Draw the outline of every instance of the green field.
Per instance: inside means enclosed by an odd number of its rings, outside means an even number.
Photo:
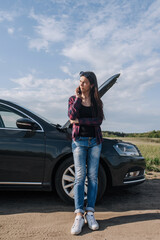
[[[151,171],[160,172],[160,138],[149,138],[125,137],[115,137],[116,139],[120,139],[126,142],[130,142],[136,145],[139,149],[141,153],[144,157],[146,160],[146,170]]]

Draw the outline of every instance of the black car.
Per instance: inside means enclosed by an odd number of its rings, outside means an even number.
[[[63,126],[53,124],[42,118],[30,111],[12,102],[4,100],[0,100],[0,189],[11,190],[34,190],[51,191],[54,187],[62,200],[67,201],[73,201],[74,195],[74,167],[71,146],[71,128],[69,122],[68,122]],[[129,186],[141,183],[145,181],[145,161],[137,147],[133,144],[114,139],[104,139],[101,152],[98,181],[98,199],[101,198],[108,186]],[[100,96],[103,96],[116,81],[120,74],[116,74],[105,82],[99,89]],[[86,199],[87,187],[87,178],[85,184],[85,197]]]

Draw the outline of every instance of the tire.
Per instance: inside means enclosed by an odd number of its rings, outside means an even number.
[[[96,202],[100,201],[104,194],[107,187],[108,187],[107,185],[108,183],[106,173],[104,169],[104,168],[100,162],[99,166],[98,177],[98,189],[97,198]]]
[[[71,157],[63,161],[57,170],[55,177],[55,187],[58,194],[60,198],[64,201],[68,203],[73,203],[74,201],[74,171],[75,173],[74,166],[73,158]],[[99,201],[102,197],[106,189],[107,183],[107,179],[106,174],[102,165],[100,163],[99,167],[98,180],[98,186],[97,201]],[[86,178],[85,183],[85,195],[84,200],[88,199],[87,198],[87,187],[88,183]]]

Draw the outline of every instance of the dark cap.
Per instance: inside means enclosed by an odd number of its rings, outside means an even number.
[[[97,80],[96,76],[93,72],[87,71],[85,72],[81,71],[80,73],[80,77],[83,76],[84,76],[89,80],[90,84],[93,84],[97,85]]]

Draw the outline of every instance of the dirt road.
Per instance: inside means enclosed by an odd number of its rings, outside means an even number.
[[[95,215],[100,225],[99,231],[92,232],[85,224],[82,234],[78,236],[71,236],[70,231],[74,217],[74,206],[65,204],[58,198],[58,196],[52,193],[42,192],[0,192],[0,239],[5,240],[20,240],[18,239],[29,240],[33,239],[36,240],[70,240],[74,239],[93,240],[141,240],[160,240],[160,173],[156,174],[148,175],[146,182],[133,188],[122,190],[114,190],[104,196],[101,202],[96,205],[96,211]]]

